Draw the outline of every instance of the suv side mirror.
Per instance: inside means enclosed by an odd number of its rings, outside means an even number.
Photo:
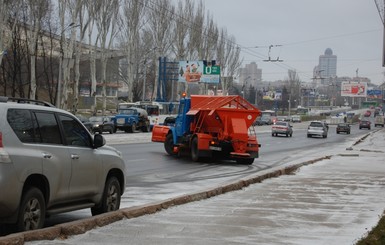
[[[103,136],[99,134],[95,134],[94,137],[94,148],[98,148],[103,146],[107,143],[106,142]]]

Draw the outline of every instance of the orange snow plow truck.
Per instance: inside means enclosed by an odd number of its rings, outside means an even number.
[[[169,155],[179,155],[185,152],[191,154],[192,161],[199,161],[206,158],[217,159],[234,160],[240,164],[252,164],[259,155],[259,146],[255,131],[252,125],[256,118],[261,114],[259,110],[246,100],[239,96],[218,96],[192,95],[191,98],[181,98],[177,117],[172,119],[168,118],[166,125],[155,125],[152,132],[152,142],[163,142],[165,150]]]

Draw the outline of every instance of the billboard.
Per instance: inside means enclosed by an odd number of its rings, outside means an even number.
[[[205,66],[203,61],[179,61],[179,63],[178,82],[197,83],[199,82],[204,83],[219,83],[220,77],[220,66],[214,66],[208,65],[210,66]]]
[[[367,83],[365,82],[342,82],[341,85],[341,96],[352,97],[366,97],[367,95]]]
[[[380,90],[372,89],[368,89],[367,92],[367,97],[371,99],[382,99],[382,91]]]
[[[276,90],[266,90],[268,91],[263,91],[263,100],[271,100],[269,101],[278,100],[282,100],[282,92],[280,90],[274,91]]]
[[[316,96],[316,92],[314,88],[301,88],[301,96],[309,98],[314,98]]]

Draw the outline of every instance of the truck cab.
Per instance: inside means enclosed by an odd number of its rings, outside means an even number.
[[[144,132],[149,132],[150,130],[150,124],[147,113],[144,109],[139,108],[135,107],[130,107],[126,108],[123,108],[118,110],[118,114],[113,118],[113,121],[115,125],[115,131],[119,129],[120,130],[131,133],[139,129]]]

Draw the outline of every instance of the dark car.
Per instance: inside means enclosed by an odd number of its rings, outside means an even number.
[[[370,121],[366,119],[362,119],[359,123],[359,129],[366,128],[370,130],[371,128],[371,123]]]
[[[89,118],[89,121],[92,123],[91,132],[95,133],[99,133],[101,134],[104,132],[108,132],[111,134],[115,132],[115,126],[113,122],[110,117],[104,116],[94,116]]]
[[[255,121],[253,125],[255,126],[258,125],[258,126],[265,125],[272,125],[273,123],[273,122],[271,117],[261,116],[263,117],[258,117]]]
[[[82,115],[79,114],[77,115],[76,116],[89,131],[90,132],[92,132],[92,127],[93,123],[90,122],[88,118]]]
[[[347,133],[345,134],[350,134],[350,125],[346,123],[339,123],[336,128],[336,133],[339,134],[342,132]]]

